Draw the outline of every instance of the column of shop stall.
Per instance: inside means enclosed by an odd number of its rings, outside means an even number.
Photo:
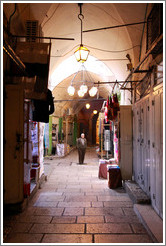
[[[31,183],[32,191],[33,189],[36,185],[37,182],[39,178],[39,170],[40,166],[39,161],[39,123],[34,121],[31,121],[31,132],[32,148],[32,161],[31,178]]]
[[[24,102],[24,195],[25,197],[30,196],[31,193],[36,186],[38,181],[40,177],[44,171],[43,158],[43,150],[44,152],[43,146],[44,128],[44,124],[42,123],[36,122],[32,120],[32,106],[31,101],[26,99]]]
[[[119,104],[117,94],[113,94],[113,96],[108,96],[107,101],[103,102],[102,113],[99,114],[99,132],[100,146],[101,158],[107,157],[105,158],[109,159],[109,157],[113,157],[112,158],[116,156],[116,161],[118,161],[118,147],[117,128],[117,119],[119,108]]]
[[[30,191],[31,189],[30,184],[31,182],[30,175],[32,163],[32,146],[31,135],[30,118],[30,101],[28,100],[24,100],[24,197],[30,196]]]

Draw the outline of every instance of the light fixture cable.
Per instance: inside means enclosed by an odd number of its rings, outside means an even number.
[[[82,39],[82,33],[83,27],[82,29],[83,25],[83,21],[82,20],[84,19],[84,15],[82,13],[82,7],[83,3],[78,3],[78,5],[80,8],[80,15],[79,13],[78,17],[81,22],[81,46],[83,46]]]

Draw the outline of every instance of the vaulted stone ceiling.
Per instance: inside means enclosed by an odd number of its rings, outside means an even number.
[[[74,41],[64,40],[52,40],[49,79],[49,86],[53,91],[55,99],[73,99],[67,93],[67,88],[71,81],[72,75],[65,78],[59,84],[54,81],[56,80],[52,76],[60,64],[71,56],[72,56],[75,50],[80,45],[81,39],[80,31],[82,27],[77,15],[81,12],[77,2],[65,3],[48,3],[44,2],[31,3],[17,3],[18,12],[13,18],[11,25],[13,26],[13,31],[18,32],[19,19],[22,24],[22,34],[25,34],[25,29],[23,24],[27,19],[38,20],[41,27],[43,36],[48,37],[74,38]],[[134,25],[90,32],[83,32],[83,43],[90,51],[90,55],[96,59],[93,66],[95,67],[98,60],[102,61],[110,71],[111,75],[103,77],[102,68],[101,69],[101,76],[97,70],[94,77],[96,81],[106,81],[125,80],[129,72],[127,69],[127,64],[130,61],[125,57],[129,53],[134,67],[137,63],[139,59],[142,32],[144,27],[143,23],[138,25]],[[105,3],[101,2],[92,2],[90,3],[84,2],[82,8],[82,14],[84,15],[83,24],[83,31],[99,28],[117,26],[131,23],[135,23],[144,21],[147,3],[123,3],[109,2]],[[110,92],[112,87],[112,85],[99,87],[99,96],[106,98]],[[6,15],[10,16],[14,8],[14,4],[8,3],[4,5]],[[76,102],[69,101],[68,104],[60,102],[58,106],[72,107]],[[54,82],[57,85],[54,88]],[[70,71],[74,70],[73,66]],[[67,69],[65,66],[64,71]]]

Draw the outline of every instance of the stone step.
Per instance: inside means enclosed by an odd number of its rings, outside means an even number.
[[[151,206],[152,205],[138,204],[134,204],[134,210],[141,222],[144,226],[155,243],[163,243],[163,221],[157,214]]]
[[[147,194],[140,188],[138,184],[133,181],[125,181],[124,184],[123,183],[125,189],[133,203],[134,204],[150,204],[151,202],[151,201]]]

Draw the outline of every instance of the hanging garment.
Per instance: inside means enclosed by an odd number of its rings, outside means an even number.
[[[120,109],[117,95],[118,94],[114,94],[113,97],[113,118],[116,119],[117,117],[118,112]]]
[[[48,89],[47,93],[47,97],[46,101],[40,100],[33,100],[34,109],[33,112],[33,121],[48,123],[49,121],[49,115],[53,113],[54,111],[54,104],[52,94],[52,92]]]
[[[109,98],[108,107],[108,120],[112,121],[114,119],[113,114],[113,104],[111,95],[107,98]]]

